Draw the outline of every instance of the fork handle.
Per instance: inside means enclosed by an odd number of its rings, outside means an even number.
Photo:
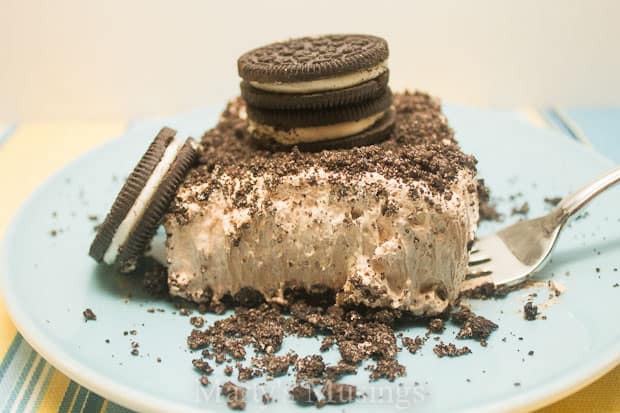
[[[590,183],[573,193],[564,198],[558,205],[558,208],[564,212],[564,221],[580,210],[585,205],[596,196],[613,185],[620,181],[620,167],[615,167]]]

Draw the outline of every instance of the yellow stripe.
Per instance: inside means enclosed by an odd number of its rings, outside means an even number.
[[[37,409],[37,413],[43,413],[56,412],[58,409],[61,403],[69,383],[69,379],[61,373],[55,370],[52,377]]]
[[[0,304],[0,360],[3,359],[15,337],[16,333],[16,330],[14,325],[7,314],[6,310],[2,304]]]
[[[540,113],[537,109],[531,108],[524,108],[517,110],[517,113],[530,123],[535,126],[543,128],[549,127],[549,123],[547,121]]]
[[[620,365],[601,378],[584,389],[553,404],[537,412],[540,413],[575,413],[588,411],[595,412],[603,412],[616,413],[620,412],[620,397],[618,397],[618,386],[620,383]]]
[[[105,413],[107,409],[108,402],[107,399],[104,399],[104,400],[101,407],[100,413]]]

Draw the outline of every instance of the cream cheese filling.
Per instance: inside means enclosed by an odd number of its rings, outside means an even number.
[[[129,236],[143,215],[152,198],[176,157],[182,145],[181,141],[173,139],[167,147],[160,161],[147,181],[144,187],[128,212],[126,216],[118,227],[103,258],[105,263],[109,265],[114,264],[119,252],[119,248],[127,242]]]
[[[258,89],[270,92],[293,94],[301,94],[348,88],[372,79],[376,78],[387,71],[387,60],[386,60],[371,68],[360,71],[329,78],[306,81],[292,82],[264,82],[250,81],[251,85]]]
[[[261,135],[268,136],[282,144],[289,145],[336,139],[357,134],[369,128],[386,113],[385,111],[354,121],[344,122],[330,125],[292,128],[285,130],[278,129],[271,126],[249,120],[249,130],[251,133],[256,132]]]

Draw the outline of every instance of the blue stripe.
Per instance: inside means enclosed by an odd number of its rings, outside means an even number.
[[[119,405],[109,401],[108,402],[105,413],[133,413],[133,411],[123,407]]]
[[[5,356],[0,365],[0,381],[3,378],[7,370],[15,355],[20,344],[22,343],[23,339],[20,334],[16,334]]]
[[[578,141],[578,138],[573,132],[571,128],[563,121],[561,117],[555,109],[549,109],[541,111],[542,116],[544,117],[546,121],[557,129],[561,132]]]
[[[11,135],[15,132],[16,126],[14,125],[10,125],[6,130],[2,131],[0,131],[0,145],[1,145],[6,141],[8,140]]]
[[[84,404],[85,400],[88,395],[89,391],[85,388],[80,386],[75,402],[72,409],[71,410],[72,413],[80,413]]]
[[[26,363],[22,369],[18,379],[15,383],[9,397],[4,406],[3,411],[5,412],[9,412],[16,399],[17,395],[21,389],[24,384],[27,375],[30,370],[37,355],[36,352],[31,350],[31,354]]]
[[[33,390],[41,375],[41,373],[46,364],[45,360],[41,358],[35,371],[31,378],[27,388],[18,406],[17,412],[24,412],[25,407],[32,395]]]
[[[90,392],[86,401],[83,411],[87,413],[99,413],[103,404],[104,400],[102,397],[92,392]]]
[[[620,135],[620,107],[607,107],[603,108],[597,107],[593,108],[580,107],[582,108],[573,108],[563,109],[562,113],[574,123],[583,133],[594,148],[607,157],[620,164],[620,145],[618,145],[618,138]]]
[[[78,387],[76,383],[72,381],[70,381],[69,385],[68,385],[59,408],[58,411],[64,413],[68,411],[71,404],[71,402]]]

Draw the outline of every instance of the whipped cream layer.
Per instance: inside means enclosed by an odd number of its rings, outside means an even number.
[[[284,301],[284,288],[290,285],[309,287],[321,285],[336,289],[338,303],[396,308],[427,316],[442,313],[457,297],[466,273],[468,258],[467,244],[474,236],[478,219],[477,179],[471,169],[463,169],[448,189],[450,196],[439,196],[423,181],[407,181],[373,172],[365,172],[355,183],[355,193],[341,191],[338,182],[349,178],[342,174],[318,167],[284,177],[274,187],[270,175],[255,175],[249,170],[242,176],[221,175],[219,185],[204,184],[182,187],[176,201],[177,209],[183,210],[183,221],[171,213],[165,219],[170,294],[196,302],[218,301],[228,294],[234,294],[244,287],[251,287],[261,292],[267,300]],[[233,200],[248,195],[241,190],[252,182],[252,203],[243,207],[235,206]],[[411,196],[412,191],[423,196]],[[234,193],[225,188],[235,188]]]

